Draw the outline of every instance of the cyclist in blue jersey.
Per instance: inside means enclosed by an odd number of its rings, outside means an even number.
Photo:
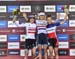
[[[61,22],[57,22],[53,20],[52,19],[51,15],[47,15],[47,22],[48,22],[47,26],[47,30],[48,42],[50,54],[50,58],[53,59],[53,49],[55,53],[55,58],[58,59],[59,59],[58,52],[58,48],[59,44],[56,33],[56,27],[62,24],[64,24],[67,19],[68,13],[66,13],[66,14],[63,21]]]

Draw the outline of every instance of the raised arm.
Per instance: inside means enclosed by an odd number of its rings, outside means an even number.
[[[17,16],[15,15],[14,14],[13,21],[14,23],[17,19]]]
[[[65,23],[69,14],[70,13],[66,13],[66,14],[63,21],[59,23],[64,24]]]
[[[25,21],[28,21],[28,18],[26,13],[23,13],[23,17],[25,18]]]

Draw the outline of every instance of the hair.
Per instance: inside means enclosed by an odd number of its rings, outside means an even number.
[[[29,23],[31,18],[32,19],[33,18],[34,20],[34,24],[35,22],[35,17],[31,17],[29,17],[28,20]]]
[[[51,15],[47,15],[46,18],[51,17]]]

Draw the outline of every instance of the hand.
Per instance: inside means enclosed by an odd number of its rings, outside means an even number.
[[[23,17],[27,17],[27,14],[25,13],[23,13]]]
[[[68,16],[69,12],[69,7],[70,6],[66,5],[64,7],[64,11]]]

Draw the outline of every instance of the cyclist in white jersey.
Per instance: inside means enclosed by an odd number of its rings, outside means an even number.
[[[35,58],[37,59],[39,56],[39,59],[43,58],[42,57],[42,45],[44,49],[44,55],[45,59],[47,59],[47,49],[46,51],[47,47],[47,40],[46,31],[46,27],[47,23],[45,13],[41,12],[38,14],[39,18],[40,19],[36,20],[37,32],[37,43],[39,51],[39,55]]]
[[[35,17],[34,15],[31,15],[27,18],[26,14],[24,13],[23,12],[23,16],[28,22],[28,18],[29,18],[29,22],[24,24],[24,25],[26,28],[26,35],[25,48],[25,55],[24,59],[28,59],[29,49],[32,49],[33,59],[34,59],[34,58],[36,54],[35,55],[36,47],[35,49],[36,45],[36,39],[35,38],[36,30]],[[15,23],[16,19],[16,15],[13,20]]]

